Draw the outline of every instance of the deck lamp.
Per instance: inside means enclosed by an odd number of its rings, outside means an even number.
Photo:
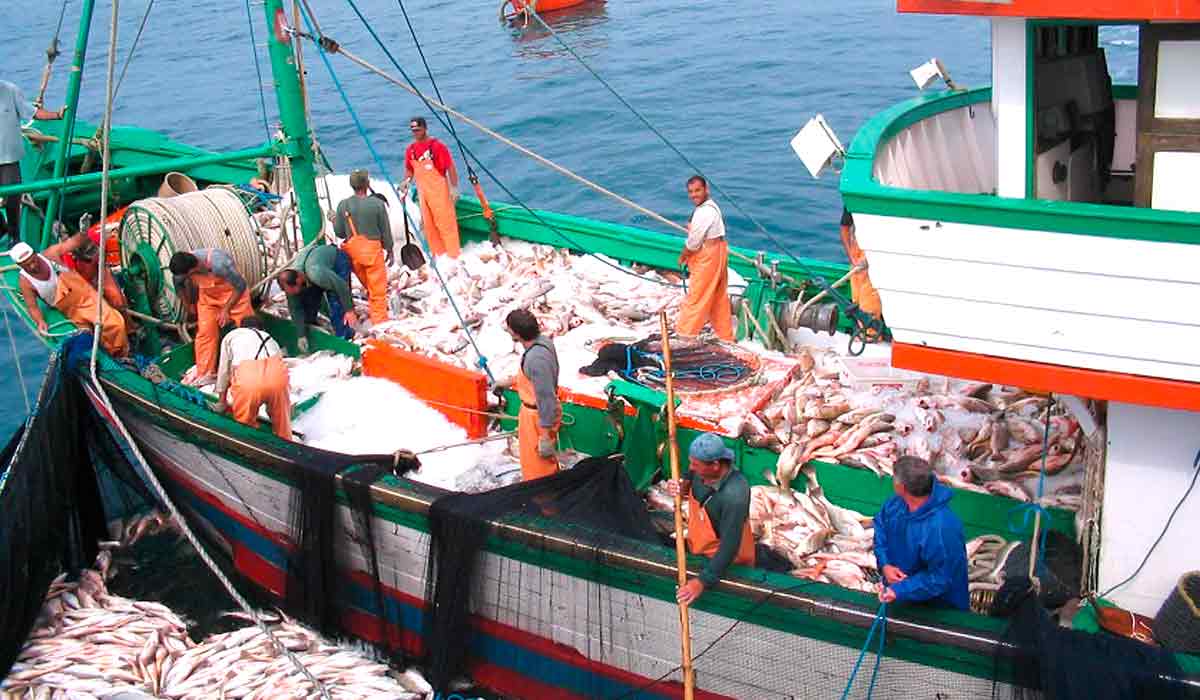
[[[837,136],[821,115],[817,114],[809,120],[801,130],[792,138],[790,145],[813,177],[818,178],[824,168],[830,165],[835,156],[844,159],[846,152]]]
[[[952,90],[960,89],[953,81],[943,63],[938,58],[934,57],[910,71],[910,75],[920,91],[924,90],[934,83],[938,78],[942,79],[947,87]]]

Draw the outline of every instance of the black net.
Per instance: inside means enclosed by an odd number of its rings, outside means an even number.
[[[51,581],[63,570],[76,573],[91,564],[97,552],[97,542],[105,537],[105,524],[95,475],[88,449],[88,432],[96,429],[85,395],[57,356],[49,362],[37,405],[26,426],[11,438],[3,454],[6,471],[0,477],[0,594],[0,677],[7,675],[34,624]]]
[[[759,360],[755,355],[735,346],[717,341],[676,337],[671,340],[672,373],[676,391],[683,394],[734,389],[751,381],[758,372]],[[661,335],[655,334],[635,343],[629,344],[617,342],[600,343],[595,362],[579,370],[585,375],[599,376],[612,371],[631,381],[656,389],[665,388]]]
[[[1010,697],[1016,700],[1116,700],[1138,698],[1169,700],[1200,697],[1200,687],[1188,683],[1182,674],[1172,653],[1161,648],[1104,632],[1089,633],[1062,627],[1054,620],[1035,596],[1030,593],[1011,606],[1013,610],[1005,636],[1008,645],[997,656],[995,697]]]
[[[596,457],[585,459],[571,469],[546,478],[523,482],[482,494],[451,494],[438,499],[430,506],[430,549],[425,596],[429,606],[426,638],[430,681],[436,689],[448,689],[450,681],[463,672],[468,652],[469,622],[481,551],[491,531],[491,521],[514,522],[531,518],[546,521],[540,524],[546,533],[581,527],[593,534],[592,541],[601,546],[627,540],[655,543],[660,541],[619,457]]]

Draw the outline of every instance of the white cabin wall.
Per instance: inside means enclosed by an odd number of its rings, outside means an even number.
[[[1026,20],[1022,18],[993,18],[991,35],[992,51],[992,109],[996,122],[996,183],[998,197],[1025,198],[1026,194],[1028,144],[1027,139],[1027,51]]]
[[[1200,414],[1189,412],[1110,402],[1108,412],[1108,440],[1103,510],[1099,588],[1101,593],[1132,574],[1163,528],[1171,510],[1182,496],[1192,478],[1192,465],[1200,446]],[[1200,569],[1200,547],[1196,543],[1197,528],[1200,524],[1200,488],[1199,484],[1173,520],[1171,527],[1139,575],[1110,596],[1118,605],[1145,615],[1154,616],[1182,573]]]

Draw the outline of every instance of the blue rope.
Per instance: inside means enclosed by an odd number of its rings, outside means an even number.
[[[402,213],[415,229],[416,225],[408,215],[405,200],[396,189],[395,183],[384,161],[374,146],[333,67],[323,46],[318,42],[319,54],[344,104],[373,159],[401,206]],[[495,384],[495,378],[490,369],[486,356],[482,353],[440,271],[424,240],[418,238],[428,260],[438,279],[439,283],[477,356],[476,365],[485,372],[491,382]],[[313,30],[312,23],[306,10],[302,8],[301,13],[311,34]]]
[[[262,120],[267,141],[271,141],[271,136],[266,104],[265,95],[263,87],[264,82],[259,59],[253,20],[249,0],[245,0],[245,7],[249,28],[251,42],[251,46],[258,83]]]
[[[1048,457],[1050,426],[1050,409],[1053,404],[1052,398],[1046,409],[1046,418],[1044,424],[1042,452],[1038,480],[1037,494],[1033,502],[1022,504],[1010,510],[1010,517],[1009,528],[1015,534],[1022,535],[1028,530],[1032,536],[1032,530],[1037,514],[1041,513],[1043,524],[1038,535],[1038,550],[1034,572],[1039,575],[1043,568],[1045,556],[1045,545],[1049,528],[1049,513],[1041,504],[1045,489],[1046,467]],[[1019,525],[1014,527],[1012,513],[1020,513],[1022,517]]]
[[[887,603],[881,603],[876,614],[870,630],[850,675],[846,686],[841,696],[841,700],[847,699],[865,656],[877,629],[879,629],[879,635],[875,662],[866,697],[870,700],[876,683],[884,647],[886,633]]]
[[[681,284],[677,284],[644,276],[611,261],[605,257],[591,252],[544,219],[501,181],[470,148],[460,141],[460,146],[476,164],[507,196],[545,228],[551,231],[573,249],[581,252],[624,274],[671,288],[686,288]],[[366,29],[391,63],[443,127],[451,130],[448,119],[432,105],[401,66],[357,6],[354,0],[346,0]]]

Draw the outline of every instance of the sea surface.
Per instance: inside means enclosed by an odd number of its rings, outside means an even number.
[[[546,16],[555,32],[774,237],[764,237],[728,199],[719,195],[733,244],[825,259],[842,259],[837,233],[841,206],[836,173],[814,181],[789,147],[789,141],[810,116],[821,112],[847,146],[862,123],[883,109],[918,93],[907,71],[936,55],[963,87],[990,83],[990,24],[979,18],[897,15],[893,0],[719,2],[687,0],[610,0]],[[683,183],[693,172],[541,27],[513,28],[498,23],[496,0],[409,0],[404,4],[442,95],[449,104],[534,150],[674,220],[684,221],[690,212]],[[117,73],[134,51],[116,98],[114,123],[155,129],[181,141],[218,151],[250,147],[265,139],[260,90],[263,86],[269,125],[277,121],[273,92],[256,75],[255,55],[269,84],[262,2],[234,0],[154,3],[146,16],[147,0],[123,0],[118,24]],[[31,98],[37,89],[48,45],[64,7],[59,56],[46,100],[49,109],[62,105],[80,11],[80,0],[49,3],[0,3],[0,23],[6,35],[0,46],[0,78],[19,84]],[[458,133],[506,187],[529,206],[651,227],[646,217],[567,180],[463,124]],[[393,176],[400,177],[409,116],[430,114],[419,100],[335,55],[330,60],[342,87]],[[336,171],[375,166],[325,66],[309,43],[306,53],[316,133]],[[0,388],[0,432],[13,429],[26,411],[15,366],[19,360],[31,401],[44,365],[45,348],[15,322],[15,356],[6,335],[0,338],[0,374],[9,379]],[[354,0],[400,66],[425,90],[431,87],[396,0]],[[392,70],[348,1],[311,2],[323,31],[357,55]],[[96,2],[79,115],[96,123],[103,110],[105,62],[109,48],[110,3]],[[1136,76],[1136,32],[1130,28],[1104,30],[1114,79],[1130,83]],[[511,199],[485,176],[485,191],[495,201]],[[431,132],[457,151],[446,130],[431,119]],[[135,48],[134,39],[145,17],[144,31]],[[254,18],[252,43],[247,12]]]

